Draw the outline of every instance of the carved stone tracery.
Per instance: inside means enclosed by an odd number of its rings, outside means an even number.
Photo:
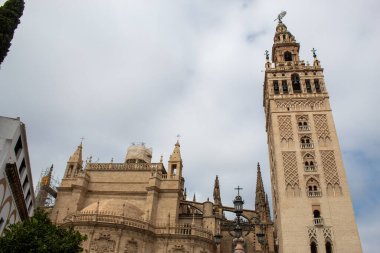
[[[315,128],[318,138],[318,140],[322,140],[321,139],[325,141],[325,140],[329,139],[331,140],[330,134],[327,121],[327,118],[325,114],[315,114],[314,116],[313,114]]]
[[[340,186],[340,182],[335,159],[334,151],[330,150],[322,150],[321,153],[322,162],[326,184],[327,185],[331,184],[330,185],[334,187],[336,185]]]
[[[296,154],[295,152],[282,152],[285,178],[285,184],[288,189],[290,185],[293,190],[298,190],[299,188],[299,178],[297,165]]]
[[[290,115],[287,115],[283,116],[278,116],[278,122],[279,126],[280,136],[281,141],[285,140],[287,142],[291,140],[293,140],[293,132],[291,120],[291,116]]]
[[[282,111],[290,110],[295,111],[293,110],[302,111],[308,111],[313,110],[324,109],[325,107],[324,101],[321,99],[303,99],[297,100],[291,99],[293,100],[276,100],[275,102],[278,109]]]

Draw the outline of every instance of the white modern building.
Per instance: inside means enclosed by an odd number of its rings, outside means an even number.
[[[0,236],[7,224],[12,224],[29,217],[33,215],[33,211],[35,206],[35,201],[30,164],[25,126],[20,120],[19,118],[10,118],[0,116]]]

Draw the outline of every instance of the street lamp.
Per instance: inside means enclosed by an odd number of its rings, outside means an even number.
[[[238,191],[237,195],[233,201],[234,207],[234,211],[236,218],[232,221],[226,221],[222,223],[222,228],[226,231],[233,237],[234,237],[233,242],[233,253],[245,253],[244,247],[245,243],[244,237],[248,235],[252,230],[253,232],[258,224],[260,227],[260,232],[256,234],[257,237],[263,251],[266,252],[266,248],[267,242],[266,238],[265,229],[266,224],[261,222],[260,217],[255,217],[251,219],[246,220],[242,218],[244,201],[240,195],[240,191],[240,190],[244,189],[239,186],[234,189]],[[220,234],[216,234],[214,237],[216,244],[220,243],[222,238]]]

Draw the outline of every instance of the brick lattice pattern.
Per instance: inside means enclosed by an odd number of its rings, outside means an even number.
[[[293,131],[291,121],[291,116],[289,115],[285,116],[278,116],[278,121],[280,134],[280,138],[281,140],[285,139],[286,141],[293,140]]]
[[[296,153],[294,152],[282,152],[284,169],[285,177],[285,185],[290,185],[291,187],[295,187],[295,185],[299,186],[299,178],[297,166]]]
[[[335,184],[340,185],[339,177],[337,169],[337,167],[335,159],[334,151],[330,150],[321,151],[322,165],[323,165],[324,175],[326,181],[326,185],[331,184],[332,186],[337,185]]]
[[[318,139],[331,139],[327,121],[327,118],[325,114],[315,114],[317,115],[313,115],[314,119],[315,128],[317,133]]]

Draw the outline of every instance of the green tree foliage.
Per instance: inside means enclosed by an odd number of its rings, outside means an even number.
[[[11,45],[11,41],[13,37],[15,30],[20,22],[20,17],[22,16],[24,8],[24,0],[9,0],[4,3],[4,5],[0,7],[0,65],[1,65],[7,54]]]
[[[83,236],[72,228],[68,229],[54,225],[50,220],[47,213],[40,209],[37,209],[31,218],[15,224],[10,225],[5,231],[2,238],[0,236],[0,253],[25,253],[32,252],[45,253],[49,252],[54,253],[73,253],[82,252],[83,250],[80,245],[83,240],[86,240],[86,236]]]

